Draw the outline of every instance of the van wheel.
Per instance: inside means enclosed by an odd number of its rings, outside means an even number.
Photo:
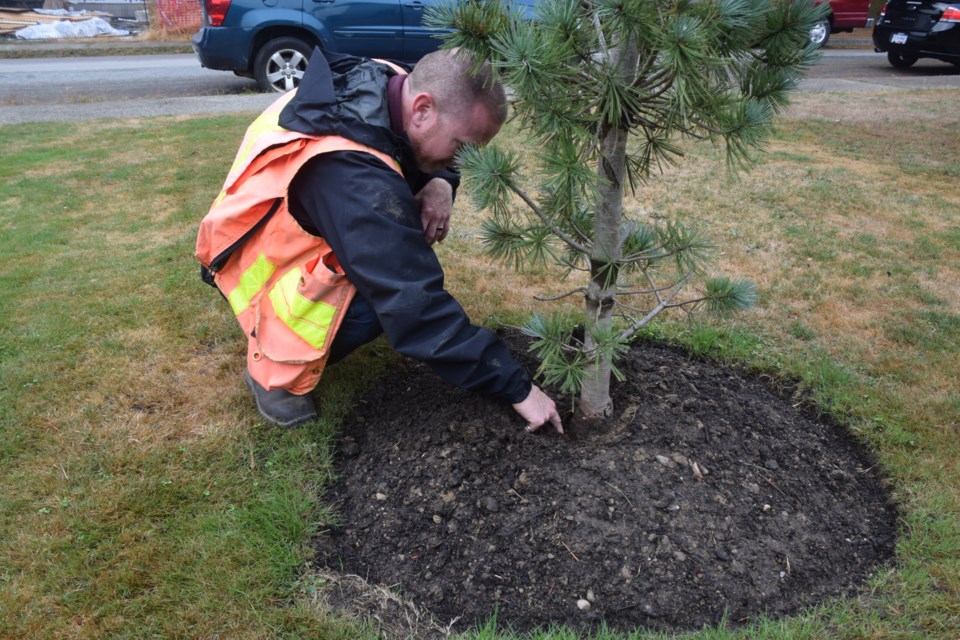
[[[313,46],[302,40],[292,37],[280,37],[269,41],[261,47],[255,58],[253,71],[259,90],[265,92],[287,92],[297,87],[306,69]]]
[[[894,67],[900,69],[906,69],[911,67],[918,59],[917,55],[903,54],[893,51],[889,51],[887,54],[888,62]]]
[[[827,19],[823,19],[815,24],[810,30],[809,35],[810,42],[818,48],[825,46],[829,40],[831,29],[830,21]]]

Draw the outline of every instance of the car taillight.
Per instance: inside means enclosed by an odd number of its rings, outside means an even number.
[[[209,18],[210,26],[220,26],[223,22],[232,0],[204,0],[204,4],[206,12]]]
[[[879,14],[878,19],[878,23],[884,17],[887,9],[887,4],[885,3],[882,8]]]
[[[942,15],[940,19],[941,22],[960,22],[960,8],[953,6],[948,6]]]

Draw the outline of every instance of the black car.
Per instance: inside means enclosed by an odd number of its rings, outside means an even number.
[[[951,63],[960,69],[960,1],[946,2],[931,0],[889,0],[874,25],[873,40],[877,52],[886,52],[890,64],[898,68],[909,68],[920,58],[932,58]]]

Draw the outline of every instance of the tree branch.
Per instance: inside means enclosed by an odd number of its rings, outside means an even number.
[[[561,259],[559,262],[560,265],[572,271],[577,271],[585,273],[590,273],[591,269],[584,267],[580,267],[574,264],[572,260],[566,259]]]
[[[585,245],[590,243],[591,239],[589,235],[585,232],[575,223],[571,219],[570,226],[573,230],[577,236]]]
[[[600,48],[604,53],[604,59],[608,64],[612,62],[611,49],[607,46],[599,16],[596,12],[592,14],[593,24],[596,30]]]
[[[648,271],[644,270],[644,276],[651,288],[659,303],[663,302],[660,292],[653,281]]]
[[[643,84],[642,81],[646,79],[647,75],[657,59],[657,55],[651,55],[651,50],[645,50],[642,52],[638,51],[636,74],[631,86],[636,89]],[[655,76],[661,72],[655,72]]]
[[[635,89],[647,89],[659,85],[663,88],[659,92],[649,97],[654,97],[670,86],[673,76],[670,70],[665,68],[648,75],[640,74],[630,86]],[[652,60],[645,65],[645,71],[652,66]]]
[[[689,274],[679,282],[675,291],[665,299],[661,300],[658,294],[659,304],[645,316],[619,334],[619,338],[624,341],[628,339],[660,313],[668,308],[682,306],[687,303],[672,305],[670,303],[680,292],[689,277]]]
[[[678,250],[660,253],[654,253],[663,249],[661,245],[645,251],[635,253],[625,257],[624,257],[617,261],[622,264],[640,262],[648,260],[662,260],[677,255],[680,251]]]
[[[540,208],[527,194],[511,182],[508,187],[526,203],[542,222],[550,228],[552,232],[560,238],[572,248],[577,251],[589,255],[590,249],[572,238],[561,229],[551,220],[546,216]]]
[[[577,353],[581,351],[582,347],[582,342],[571,336],[572,344],[568,344],[550,337],[537,334],[534,336],[538,339],[544,340],[558,346],[562,350],[569,353]],[[513,329],[524,334],[524,327],[514,325],[506,324],[502,326]]]
[[[574,294],[579,293],[586,293],[587,289],[584,287],[580,287],[556,296],[551,297],[547,297],[533,296],[535,300],[547,302],[559,300]]]

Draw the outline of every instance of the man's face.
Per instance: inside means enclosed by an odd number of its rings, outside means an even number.
[[[471,144],[486,145],[498,132],[500,127],[490,116],[486,108],[480,104],[476,104],[469,118],[460,119],[440,113],[433,107],[407,131],[420,170],[428,173],[432,173],[452,164],[459,149],[464,145]]]

